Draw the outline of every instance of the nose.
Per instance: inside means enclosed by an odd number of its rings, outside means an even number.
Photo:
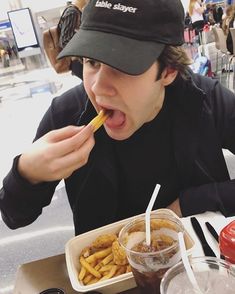
[[[115,74],[115,70],[108,66],[109,65],[102,64],[101,65],[96,73],[92,86],[92,90],[95,95],[99,97],[99,96],[103,97],[111,97],[115,95],[117,91],[116,92],[116,88],[115,83],[117,78]]]

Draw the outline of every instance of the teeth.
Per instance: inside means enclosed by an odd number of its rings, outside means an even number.
[[[94,132],[98,130],[103,124],[107,118],[108,118],[111,113],[112,112],[101,110],[97,116],[93,119],[91,121],[89,124],[91,124],[94,128]]]

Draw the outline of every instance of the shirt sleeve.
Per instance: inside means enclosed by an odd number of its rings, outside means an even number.
[[[38,184],[31,184],[18,173],[17,167],[20,155],[15,158],[11,169],[3,181],[3,185],[0,191],[0,208],[3,220],[9,228],[14,229],[28,225],[38,218],[45,206],[49,205],[54,194],[56,186],[58,185],[59,181],[45,182]],[[40,123],[34,140],[36,140],[51,130],[61,128],[67,125],[75,125],[78,120],[79,116],[84,109],[87,97],[84,91],[83,85],[82,84],[73,88],[56,98],[54,98],[51,105],[45,114]]]
[[[3,220],[7,225],[10,229],[15,229],[19,227],[25,226],[33,222],[42,212],[42,208],[50,204],[56,186],[59,182],[42,183],[35,185],[31,184],[21,177],[17,170],[17,166],[19,158],[18,155],[14,160],[12,168],[8,174],[3,181],[3,186],[0,192],[0,207],[2,215]]]
[[[227,217],[235,214],[235,182],[234,178],[229,180],[220,182],[214,182],[195,187],[188,188],[181,192],[179,197],[181,210],[183,216],[188,216],[194,214],[202,213],[206,211],[219,211]],[[206,107],[209,107],[209,111],[213,113],[214,120],[219,142],[220,142],[221,148],[230,150],[235,155],[235,94],[217,82],[211,93],[209,102]]]
[[[9,228],[14,229],[27,225],[31,223],[38,218],[38,217],[42,212],[43,207],[49,205],[53,196],[56,187],[59,182],[48,182],[37,184],[32,184],[22,177],[18,172],[18,162],[21,155],[15,156],[15,158],[11,169],[3,181],[3,186],[0,192],[0,207],[3,220]],[[51,106],[45,115],[37,131],[36,136],[34,140],[42,136],[47,132],[51,130],[55,127],[56,123],[51,115]]]

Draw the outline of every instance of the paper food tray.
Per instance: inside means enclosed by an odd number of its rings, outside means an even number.
[[[76,291],[81,292],[93,291],[96,290],[104,294],[109,294],[121,292],[135,287],[136,285],[134,278],[132,273],[126,273],[112,278],[104,281],[99,282],[89,285],[83,285],[78,279],[80,269],[80,265],[79,258],[81,252],[85,247],[90,246],[93,241],[99,236],[104,234],[113,233],[118,233],[124,225],[137,217],[141,215],[136,215],[138,216],[131,217],[96,229],[77,236],[71,239],[67,242],[65,246],[65,250],[66,262],[69,276],[72,286]],[[186,247],[189,255],[190,255],[194,245],[194,241],[185,229],[185,235]],[[169,211],[168,209],[159,209],[152,212],[153,213],[161,212],[166,210]],[[177,217],[173,212],[171,213]]]

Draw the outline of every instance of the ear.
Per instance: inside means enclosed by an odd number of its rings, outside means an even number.
[[[179,72],[175,69],[168,67],[164,69],[161,76],[161,80],[164,86],[167,86],[171,84],[175,79],[178,73]]]

